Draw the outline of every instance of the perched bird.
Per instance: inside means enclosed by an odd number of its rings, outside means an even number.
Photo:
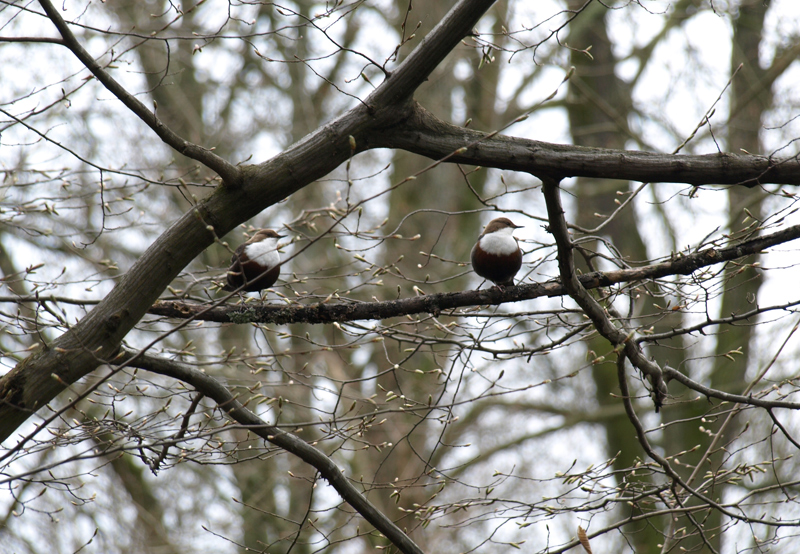
[[[279,275],[281,262],[278,250],[278,239],[285,237],[270,229],[259,229],[255,235],[236,249],[231,260],[231,265],[227,273],[227,283],[222,289],[226,291],[240,290],[240,292],[256,292],[271,286],[276,282]]]
[[[471,252],[471,261],[474,271],[480,276],[500,286],[514,286],[513,278],[521,267],[522,259],[522,253],[518,245],[517,240],[512,234],[514,230],[521,227],[516,225],[507,218],[503,217],[494,219],[487,224]]]

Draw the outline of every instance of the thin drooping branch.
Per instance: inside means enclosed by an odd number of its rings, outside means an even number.
[[[227,183],[233,183],[237,181],[240,175],[240,169],[207,149],[186,140],[166,126],[157,116],[155,112],[150,110],[107,73],[88,52],[84,49],[58,11],[49,0],[39,0],[42,7],[63,38],[63,43],[100,82],[140,119],[152,129],[159,138],[178,152],[201,163],[214,171]]]
[[[580,307],[593,323],[598,332],[616,348],[622,348],[632,364],[650,379],[656,412],[660,409],[667,394],[667,387],[660,367],[645,356],[640,347],[634,339],[634,333],[623,330],[614,325],[606,310],[592,297],[581,283],[575,270],[573,248],[560,198],[559,181],[547,177],[542,177],[544,196],[548,214],[549,229],[556,242],[561,280],[568,294]]]
[[[410,115],[395,126],[383,129],[371,135],[366,146],[403,149],[435,160],[457,151],[449,161],[459,163],[530,173],[537,176],[548,175],[559,181],[567,177],[581,177],[649,182],[670,182],[696,185],[727,184],[751,187],[767,183],[800,185],[800,157],[778,158],[746,154],[721,153],[702,155],[678,155],[639,151],[617,150],[550,143],[492,133],[488,133],[457,126],[441,120],[417,103]]]
[[[796,527],[798,522],[790,519],[772,518],[763,517],[758,519],[751,518],[738,512],[735,507],[739,506],[739,502],[727,502],[725,506],[707,496],[706,491],[693,488],[672,468],[670,461],[659,453],[650,443],[647,438],[647,431],[638,416],[634,408],[625,370],[625,361],[627,357],[627,351],[618,353],[617,364],[617,372],[621,395],[626,414],[635,429],[637,439],[647,455],[663,468],[665,474],[674,482],[675,501],[679,503],[681,508],[686,508],[679,495],[684,494],[692,496],[709,507],[715,509],[730,518],[747,522],[752,522],[756,521],[760,524],[774,526],[789,526]],[[696,522],[698,530],[704,527]],[[728,509],[727,506],[733,506],[734,510]],[[749,399],[746,403],[751,403]]]
[[[222,323],[274,323],[279,324],[300,323],[323,324],[361,320],[378,320],[422,313],[439,314],[444,311],[458,308],[485,305],[495,305],[544,297],[562,296],[569,293],[559,279],[543,283],[521,284],[517,286],[424,295],[388,301],[339,303],[323,302],[310,305],[274,305],[250,303],[243,306],[225,304],[213,307],[204,304],[173,300],[158,301],[149,310],[150,314],[183,319],[191,318]],[[667,261],[636,268],[585,274],[576,276],[582,287],[588,290],[626,282],[649,280],[674,275],[688,275],[701,268],[737,259],[760,252],[768,248],[800,238],[800,224],[723,248],[708,248],[688,254],[679,254]]]
[[[661,466],[667,476],[675,483],[707,505],[715,508],[729,516],[733,516],[730,512],[702,494],[688,487],[670,465],[669,461],[654,450],[647,439],[646,431],[633,407],[627,380],[625,368],[626,353],[619,352],[617,359],[617,372],[622,400],[628,417],[636,431],[636,437],[645,452],[657,463]],[[672,487],[676,493],[674,499],[682,509],[686,507],[679,497],[676,487]],[[699,531],[703,528],[696,523],[690,512],[685,513],[694,523]],[[710,547],[706,540],[705,535],[701,533],[704,541]]]
[[[220,382],[203,372],[175,361],[136,352],[124,350],[122,355],[117,361],[129,361],[132,366],[179,380],[192,386],[199,392],[215,401],[219,407],[229,417],[263,439],[297,456],[312,466],[333,486],[337,493],[402,552],[408,554],[422,554],[422,550],[398,527],[353,486],[333,460],[322,452],[294,435],[267,423],[247,408]]]

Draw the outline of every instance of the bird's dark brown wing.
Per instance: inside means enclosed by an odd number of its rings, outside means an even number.
[[[247,245],[247,243],[242,243],[244,244],[239,245],[234,252],[231,258],[231,264],[233,264],[237,262],[240,258],[244,252],[244,250]]]
[[[227,284],[222,289],[227,291],[234,290],[245,284],[242,266],[242,264],[248,261],[244,250],[247,243],[243,243],[236,248],[231,258],[231,264],[227,272],[226,277]]]
[[[244,243],[237,248],[231,260],[231,264],[226,277],[227,283],[222,290],[235,290],[241,288],[242,292],[256,292],[272,286],[277,280],[279,276],[281,264],[279,262],[275,267],[263,266],[257,261],[250,259],[245,250],[248,243]]]

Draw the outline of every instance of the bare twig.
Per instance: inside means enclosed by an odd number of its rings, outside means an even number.
[[[155,112],[148,109],[105,71],[103,67],[84,49],[58,11],[49,0],[40,0],[40,4],[63,38],[63,43],[92,73],[100,82],[140,119],[150,127],[159,138],[180,153],[190,158],[197,160],[220,175],[223,181],[231,185],[236,184],[241,174],[240,169],[207,149],[189,142],[170,129],[156,116]]]

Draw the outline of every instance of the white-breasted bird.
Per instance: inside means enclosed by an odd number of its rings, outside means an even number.
[[[256,292],[272,286],[277,280],[279,275],[281,262],[278,250],[278,239],[285,237],[270,229],[259,229],[249,240],[237,247],[231,259],[231,265],[227,273],[227,283],[222,289],[226,291],[240,290],[242,292]]]
[[[513,235],[514,230],[521,227],[516,225],[507,218],[501,217],[492,220],[487,224],[471,252],[471,261],[474,271],[480,276],[499,286],[514,286],[514,277],[521,267],[522,255],[517,240]]]

